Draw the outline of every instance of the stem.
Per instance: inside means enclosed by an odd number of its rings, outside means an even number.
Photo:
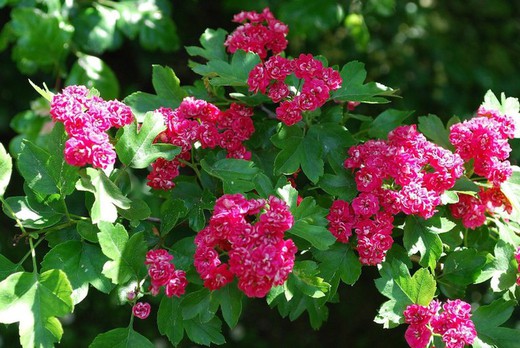
[[[38,231],[39,234],[43,234],[55,231],[55,230],[59,230],[73,225],[78,223],[78,221],[76,220],[72,220],[72,219],[67,222],[62,224],[53,226],[46,229],[43,229]]]
[[[33,252],[33,250],[30,250],[30,251],[26,253],[22,259],[17,263],[17,266],[21,266],[25,261]],[[34,248],[35,248],[45,239],[41,238],[34,244]]]
[[[200,183],[202,183],[201,176],[199,169],[198,169],[196,164],[192,162],[188,162],[182,159],[178,158],[177,159],[178,161],[183,164],[192,169],[195,173]],[[193,158],[193,154],[191,157]]]
[[[67,221],[72,221],[71,217],[66,204],[65,200],[66,199],[62,196],[61,200]]]
[[[36,256],[35,249],[32,238],[29,238],[30,249],[31,249],[30,251],[32,259],[33,267],[33,272],[36,276],[37,274],[37,269]]]
[[[24,236],[28,235],[28,234],[23,225],[22,222],[18,219],[16,215],[8,203],[1,197],[0,196],[0,201],[6,209],[12,216],[16,222],[17,226],[19,227],[22,232],[23,237]]]
[[[262,104],[260,107],[262,111],[264,111],[268,116],[268,118],[274,119],[278,118],[277,117],[276,113],[275,113],[266,107]]]

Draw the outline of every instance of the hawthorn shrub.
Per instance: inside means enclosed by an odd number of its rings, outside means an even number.
[[[156,313],[158,331],[175,347],[185,339],[201,345],[224,344],[222,326],[236,327],[247,298],[262,298],[283,317],[293,320],[305,313],[316,330],[328,317],[328,307],[339,300],[338,288],[355,285],[364,268],[377,267],[376,289],[388,299],[373,316],[385,329],[406,325],[403,341],[411,347],[516,347],[520,331],[504,325],[517,307],[520,253],[520,168],[509,164],[510,139],[520,137],[519,100],[490,92],[475,104],[475,115],[466,121],[453,116],[445,126],[437,115],[418,116],[418,124],[406,123],[412,112],[388,108],[374,118],[355,112],[360,104],[387,104],[398,92],[379,83],[367,81],[363,63],[356,61],[329,67],[325,57],[302,53],[294,58],[286,55],[288,26],[266,8],[261,12],[240,12],[234,17],[235,31],[206,29],[198,46],[186,47],[192,70],[202,78],[191,85],[182,85],[171,67],[153,65],[153,93],[134,92],[121,101],[103,99],[94,87],[72,84],[56,92],[33,84],[46,108],[35,131],[21,115],[16,123],[21,134],[8,147],[0,146],[0,199],[5,214],[14,220],[19,231],[14,240],[28,245],[27,255],[14,261],[0,254],[0,323],[18,324],[22,347],[49,347],[60,341],[64,333],[60,320],[89,296],[91,286],[126,306],[130,324],[98,334],[89,347],[125,346],[154,347],[150,340],[134,328],[134,320],[147,320],[152,311]],[[14,164],[24,181],[22,196],[4,197]],[[466,295],[477,285],[487,296],[473,300]]]

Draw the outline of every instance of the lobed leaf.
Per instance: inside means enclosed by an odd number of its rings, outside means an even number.
[[[250,191],[254,189],[255,185],[253,180],[256,175],[259,174],[259,169],[256,167],[254,162],[241,159],[226,158],[217,161],[210,165],[204,158],[200,163],[202,168],[209,174],[220,179],[223,183],[224,193],[242,193]]]
[[[72,312],[73,308],[72,293],[72,288],[64,272],[53,269],[38,275],[34,273],[22,272],[12,274],[0,283],[0,322],[6,324],[19,322],[20,342],[24,348],[41,347],[47,347],[52,346],[61,339],[63,332],[62,326],[56,317],[66,315]]]
[[[441,239],[432,229],[432,222],[410,214],[406,219],[404,229],[403,243],[408,252],[408,255],[419,253],[420,257],[420,265],[424,267],[430,267],[431,270],[435,269],[437,262],[441,256],[443,248]]]
[[[364,67],[364,64],[358,61],[353,61],[348,63],[341,69],[340,74],[343,80],[341,88],[333,92],[331,96],[334,100],[346,102],[349,101],[354,101],[366,103],[388,103],[389,101],[386,97],[395,96],[397,92],[391,88],[375,82],[364,83],[367,73]]]
[[[124,328],[117,328],[101,334],[97,335],[93,342],[89,346],[89,348],[123,347],[128,348],[152,348],[156,347],[148,339],[137,332],[133,330],[131,326]]]
[[[312,197],[306,197],[297,207],[290,207],[294,218],[294,225],[287,233],[294,235],[303,239],[310,243],[314,247],[319,250],[327,250],[336,240],[326,227],[329,221],[325,218],[327,210],[317,205]]]
[[[87,191],[94,194],[94,202],[90,211],[92,223],[97,223],[101,221],[114,222],[117,220],[118,216],[117,208],[124,209],[130,208],[131,201],[121,193],[120,189],[107,177],[103,171],[92,168],[86,168],[86,170],[76,184],[76,188],[81,191]]]
[[[119,224],[113,225],[106,222],[101,222],[98,224],[100,231],[98,234],[99,243],[102,251],[110,260],[104,263],[102,273],[106,276],[111,279],[114,284],[123,284],[127,282],[131,279],[140,279],[144,274],[144,261],[147,248],[143,238],[143,233],[136,233],[129,238],[128,234],[124,227]]]
[[[102,252],[99,246],[84,242],[78,241],[68,241],[52,248],[45,256],[42,262],[42,270],[61,269],[67,276],[73,291],[71,296],[75,305],[87,297],[89,285],[90,284],[101,292],[108,293],[112,290],[113,286],[109,279],[102,274],[103,266],[108,259]]]
[[[163,158],[167,160],[171,160],[180,153],[181,148],[170,144],[154,143],[157,135],[166,129],[164,122],[163,117],[160,113],[150,112],[145,115],[143,122],[138,130],[135,122],[123,128],[123,133],[116,145],[116,151],[121,162],[133,168],[145,168],[158,158]]]
[[[0,142],[0,198],[3,196],[9,183],[12,171],[12,160],[11,156],[7,153],[5,148]]]

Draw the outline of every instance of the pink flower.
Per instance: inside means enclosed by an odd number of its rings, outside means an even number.
[[[269,50],[274,55],[276,55],[284,50],[288,44],[286,37],[288,30],[288,26],[276,19],[269,9],[265,8],[262,13],[257,13],[253,11],[247,12],[242,12],[234,16],[233,22],[243,23],[232,32],[226,39],[224,44],[227,48],[228,52],[233,53],[240,49],[246,51],[257,53],[264,60],[267,56]]]
[[[84,86],[68,86],[60,93],[55,95],[52,100],[50,113],[54,121],[64,123],[66,134],[70,137],[67,141],[64,152],[66,162],[75,166],[84,166],[91,163],[94,168],[100,168],[105,169],[115,163],[116,153],[105,132],[112,127],[120,127],[133,122],[133,116],[129,107],[116,100],[106,101],[96,96],[89,96],[89,90]]]
[[[134,316],[140,319],[145,319],[149,316],[151,309],[151,307],[149,303],[143,302],[138,302],[133,306],[132,311]]]
[[[185,271],[181,270],[176,270],[174,264],[171,263],[173,257],[166,249],[155,249],[147,252],[145,262],[148,267],[148,274],[151,280],[150,290],[153,296],[156,296],[160,291],[161,287],[165,287],[165,292],[168,297],[176,296],[179,297],[184,294],[187,283]]]
[[[412,348],[426,348],[430,341],[432,334],[431,330],[425,325],[410,325],[405,332],[405,338],[408,344]]]
[[[226,194],[217,199],[209,225],[199,232],[195,238],[196,248],[194,258],[195,268],[204,282],[204,286],[212,290],[219,289],[238,277],[238,286],[248,297],[264,297],[273,286],[283,284],[292,270],[297,249],[292,240],[283,240],[284,233],[293,226],[293,218],[285,202],[273,196],[266,200],[260,199],[247,200],[242,194]],[[228,262],[222,262],[219,257],[220,252],[226,252]]]

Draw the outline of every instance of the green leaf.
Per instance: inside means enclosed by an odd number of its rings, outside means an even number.
[[[194,242],[194,236],[189,236],[191,237],[186,237],[179,240],[174,244],[172,246],[170,250],[174,257],[174,264],[177,269],[182,269],[186,271],[190,268],[194,267],[193,263],[193,259],[195,252],[196,246]]]
[[[152,83],[156,92],[158,96],[172,100],[179,104],[187,95],[185,91],[180,87],[180,81],[173,70],[170,67],[157,65],[152,65]]]
[[[330,122],[315,124],[310,127],[308,131],[311,137],[317,141],[316,145],[320,145],[322,148],[323,157],[332,152],[342,151],[346,154],[347,148],[357,143],[356,141],[348,130],[344,127],[336,123]]]
[[[121,44],[121,34],[115,29],[119,14],[117,10],[97,4],[93,7],[89,7],[82,11],[75,17],[71,20],[75,28],[73,40],[80,46],[81,50],[87,52],[98,55],[109,49],[115,48]]]
[[[81,302],[87,295],[89,283],[101,292],[108,293],[112,290],[113,286],[110,281],[102,274],[103,266],[108,259],[101,251],[100,246],[78,241],[69,241],[64,243],[57,245],[46,254],[42,263],[42,270],[61,269],[67,276],[73,290],[72,297],[74,304]]]
[[[170,67],[164,67],[157,65],[152,65],[152,82],[156,95],[142,92],[137,92],[132,94],[124,99],[125,103],[130,106],[135,113],[137,117],[141,118],[146,112],[155,110],[164,107],[174,109],[178,107],[187,94],[180,86],[180,81],[173,71]]]
[[[330,283],[332,279],[338,277],[345,283],[351,285],[355,284],[361,275],[362,266],[357,256],[351,246],[347,244],[340,244],[339,243],[332,245],[329,249],[322,251],[314,251],[313,254],[319,263],[320,274],[324,279]]]
[[[398,283],[409,297],[413,303],[419,304],[423,306],[427,306],[433,299],[435,295],[436,289],[436,283],[433,275],[425,268],[421,268],[413,275],[410,281],[404,282],[405,284],[400,283],[403,278],[398,278]]]
[[[290,30],[289,35],[298,35],[307,38],[309,37],[314,38],[320,37],[320,34],[330,29],[335,28],[339,25],[344,17],[344,7],[334,0],[324,0],[319,2],[302,0],[295,0],[287,2],[281,2],[277,14],[277,18],[288,24]]]
[[[73,311],[73,303],[71,298],[72,288],[65,274],[60,270],[50,270],[38,275],[34,273],[22,272],[13,274],[0,283],[0,322],[6,324],[19,322],[20,342],[24,348],[41,347],[48,347],[52,346],[61,339],[63,330],[56,316],[65,316]]]
[[[417,216],[409,215],[406,219],[405,223],[403,241],[404,245],[408,252],[408,255],[420,254],[420,259],[419,264],[424,267],[430,267],[431,270],[435,269],[437,263],[442,253],[442,242],[439,236],[431,230],[432,223]]]
[[[76,226],[77,231],[81,238],[93,243],[99,243],[98,237],[97,234],[99,230],[97,226],[89,222],[83,221],[79,221]]]
[[[12,171],[12,159],[10,155],[6,151],[3,145],[0,142],[0,198],[3,196],[9,183]]]
[[[182,340],[184,336],[184,328],[182,315],[181,302],[180,298],[163,296],[163,297],[160,303],[157,315],[157,326],[161,335],[166,335],[173,346],[177,346]]]
[[[142,20],[139,26],[139,42],[140,46],[148,50],[155,50],[159,49],[166,52],[171,52],[177,50],[179,47],[180,42],[175,24],[169,15],[162,14],[157,10],[153,12],[145,12]]]
[[[58,213],[48,206],[47,205],[32,201],[29,205],[29,197],[13,196],[5,199],[5,204],[3,204],[3,210],[6,215],[13,219],[16,217],[22,224],[25,228],[42,229],[55,225],[60,221],[63,215]]]
[[[446,149],[453,150],[453,146],[449,139],[449,132],[444,125],[442,121],[437,115],[430,114],[426,116],[420,116],[418,119],[418,130],[431,140],[436,144],[441,146]]]
[[[93,342],[89,346],[89,348],[104,348],[108,347],[121,348],[152,348],[156,347],[148,339],[132,329],[130,326],[125,328],[117,328],[101,334],[97,335]]]
[[[294,218],[294,226],[287,232],[293,235],[301,238],[305,240],[318,250],[327,250],[336,240],[335,238],[326,227],[328,223],[328,221],[325,216],[327,215],[327,210],[319,206],[312,197],[307,197],[296,207],[290,207]]]
[[[336,100],[345,102],[350,101],[355,101],[367,103],[385,103],[390,102],[385,98],[393,95],[394,97],[397,91],[378,83],[372,82],[364,84],[367,73],[364,67],[364,64],[358,61],[353,61],[346,64],[342,69],[340,73],[343,80],[342,87],[332,93],[332,98]]]
[[[206,225],[206,218],[204,212],[205,209],[213,209],[215,198],[213,194],[208,190],[202,190],[194,177],[189,178],[185,177],[181,178],[178,179],[186,179],[184,180],[177,180],[177,184],[172,191],[172,196],[177,198],[183,200],[188,210],[188,219],[189,227],[195,231],[200,231]]]
[[[143,233],[135,233],[130,239],[127,232],[123,226],[119,224],[113,225],[106,222],[100,222],[98,225],[100,229],[98,237],[102,252],[113,261],[108,261],[104,264],[102,273],[106,276],[111,279],[114,284],[123,284],[132,279],[138,279],[143,275],[145,255],[148,250],[144,241]]]
[[[490,263],[486,264],[477,280],[474,280],[476,284],[491,278],[490,286],[493,291],[498,292],[506,290],[515,286],[518,271],[514,261],[514,255],[516,248],[512,245],[499,239],[494,248],[494,260]]]
[[[101,97],[107,100],[116,99],[119,95],[120,89],[118,80],[112,69],[103,61],[99,58],[94,56],[84,54],[80,54],[77,61],[72,66],[68,76],[65,82],[66,85],[84,85],[89,88],[94,88],[100,92]]]
[[[76,182],[79,177],[79,168],[68,164],[65,160],[63,155],[65,147],[65,143],[68,139],[64,129],[64,125],[61,123],[55,123],[53,128],[47,139],[47,150],[51,156],[46,164],[46,166],[58,189],[58,193],[63,196],[71,195],[74,191]]]
[[[308,260],[304,261],[295,262],[292,273],[289,276],[287,283],[288,290],[292,293],[298,291],[307,296],[314,298],[321,298],[326,296],[331,287],[329,283],[325,282],[323,278],[316,276],[319,272],[318,265],[313,261]]]
[[[209,320],[214,317],[217,308],[210,308],[211,296],[210,291],[206,288],[201,288],[201,289],[190,293],[185,296],[182,302],[182,316],[184,320],[189,320],[200,316],[202,322],[205,322]]]
[[[502,192],[507,198],[511,204],[512,208],[511,219],[515,221],[520,222],[520,167],[516,166],[512,166],[513,171],[512,175],[506,182],[502,183],[500,187]]]
[[[373,121],[368,129],[368,133],[370,137],[385,139],[390,131],[401,125],[403,121],[412,115],[414,111],[402,111],[394,109],[387,109],[377,116]]]
[[[95,199],[90,212],[93,224],[101,221],[114,222],[117,220],[118,214],[117,207],[121,209],[129,209],[131,201],[123,195],[117,186],[107,177],[103,171],[90,168],[86,168],[86,172],[81,177],[80,181],[77,181],[76,188],[81,191],[87,191],[93,193]]]
[[[210,321],[202,323],[195,319],[189,320],[184,322],[186,333],[189,339],[196,344],[202,344],[200,345],[210,346],[213,342],[213,344],[220,345],[225,343],[225,339],[221,332],[221,321],[217,317],[213,317]]]
[[[57,169],[51,165],[51,154],[44,149],[25,139],[22,144],[22,150],[17,161],[19,170],[30,188],[40,193],[49,195],[54,194],[59,194],[60,190],[58,187],[61,177],[57,177],[61,174]],[[62,154],[60,158],[64,158]]]
[[[160,143],[154,144],[154,141],[158,134],[166,129],[162,114],[154,112],[150,112],[145,115],[145,119],[137,132],[137,123],[133,123],[123,128],[123,134],[116,144],[116,151],[121,162],[133,168],[145,168],[158,158],[164,158],[167,160],[171,160],[180,153],[181,148],[170,144],[164,144]]]
[[[12,52],[13,58],[22,72],[29,74],[35,73],[40,68],[49,70],[59,66],[65,59],[68,53],[68,49],[74,28],[57,16],[49,15],[34,7],[20,7],[12,9],[11,13],[10,30],[18,38]]]
[[[78,176],[78,168],[67,164],[64,159],[63,152],[67,137],[64,131],[63,124],[55,124],[52,132],[47,139],[46,148],[41,147],[28,140],[23,140],[21,151],[18,158],[18,169],[30,188],[39,193],[44,195],[59,194],[64,196],[73,192],[74,188],[74,184]]]
[[[12,274],[16,272],[24,271],[21,265],[15,264],[3,255],[0,254],[0,281],[2,281]]]
[[[255,185],[253,181],[254,177],[259,173],[259,169],[256,167],[254,162],[241,159],[226,158],[217,161],[211,165],[204,159],[200,161],[202,168],[209,174],[220,179],[223,183],[224,193],[243,193],[255,189]]]
[[[498,299],[487,305],[481,306],[472,314],[472,320],[475,325],[476,330],[478,334],[478,338],[486,343],[496,347],[515,348],[518,344],[518,339],[520,332],[518,329],[512,329],[501,327],[499,326],[506,322],[511,316],[515,307],[515,301],[507,301],[503,299]]]
[[[217,290],[212,293],[213,299],[217,301],[220,305],[220,306],[224,320],[230,328],[234,328],[237,324],[239,319],[242,312],[242,305],[243,293],[238,288],[235,282],[228,284],[222,288]]]
[[[467,285],[474,283],[478,278],[482,271],[482,268],[486,265],[487,259],[484,255],[479,254],[475,249],[466,249],[462,250],[457,250],[448,254],[444,263],[443,274],[438,278],[444,293],[450,297],[457,297],[449,295],[463,295],[458,297],[463,297]]]
[[[258,55],[240,50],[239,50],[233,54],[230,64],[229,62],[222,60],[210,60],[206,65],[196,64],[193,68],[194,72],[208,78],[212,86],[237,86],[246,87],[248,86],[247,82],[250,71],[261,61]]]
[[[350,173],[345,170],[340,173],[334,174],[329,174],[327,173],[322,176],[318,183],[318,186],[330,195],[338,198],[343,200],[350,201],[357,196],[358,193],[356,183],[351,173]]]
[[[389,328],[394,327],[401,323],[404,311],[409,304],[416,303],[425,306],[429,304],[434,297],[436,290],[436,283],[432,274],[425,268],[419,269],[411,278],[406,264],[395,259],[390,262],[384,262],[379,271],[382,277],[375,281],[377,289],[385,296],[390,299],[380,307],[379,312],[375,319],[377,323],[383,324],[385,328]]]
[[[274,167],[275,175],[287,175],[292,174],[297,171],[300,167],[306,176],[314,183],[318,182],[319,178],[324,174],[324,163],[322,153],[322,147],[315,144],[319,144],[319,139],[316,138],[317,132],[308,133],[304,136],[302,130],[297,127],[289,127],[281,124],[276,134],[271,137],[272,143],[281,150],[275,158]]]
[[[144,200],[140,199],[133,199],[130,203],[130,207],[127,209],[118,209],[118,212],[121,217],[130,221],[138,221],[143,220],[147,218],[151,215],[151,211],[149,206]]]
[[[187,215],[188,211],[183,201],[179,199],[172,199],[170,198],[163,203],[161,207],[161,214],[160,216],[161,220],[160,231],[161,236],[163,236],[170,232],[176,225],[179,220],[183,218]]]
[[[227,56],[224,44],[225,39],[228,33],[223,29],[206,29],[204,33],[201,35],[200,40],[202,47],[190,46],[186,47],[187,53],[192,56],[200,56],[208,60],[227,60]]]
[[[390,328],[395,327],[401,323],[404,311],[408,305],[413,303],[412,298],[404,291],[403,286],[407,289],[411,279],[407,266],[402,262],[394,259],[390,262],[384,262],[379,270],[381,278],[375,280],[376,287],[380,293],[390,299],[382,304],[374,321],[379,324],[383,324],[384,328]],[[400,281],[398,282],[399,277]]]

